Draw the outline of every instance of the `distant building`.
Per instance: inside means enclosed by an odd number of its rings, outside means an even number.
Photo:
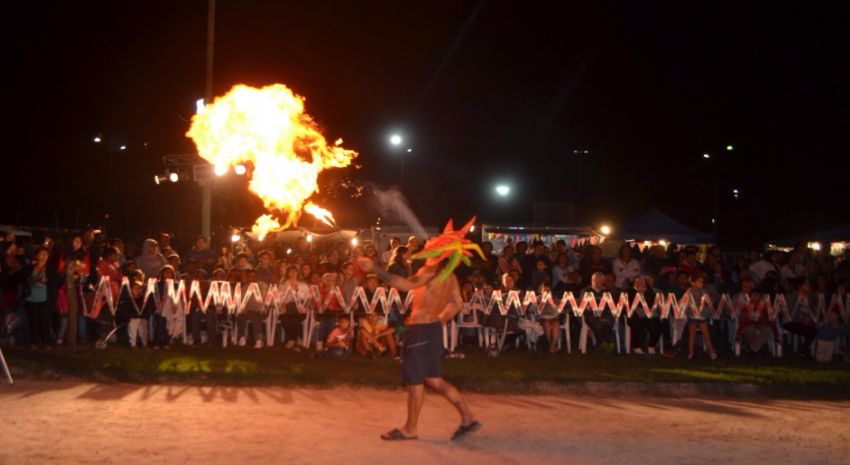
[[[575,202],[535,202],[533,209],[533,223],[538,224],[575,224]]]

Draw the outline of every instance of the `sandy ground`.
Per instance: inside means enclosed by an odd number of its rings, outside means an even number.
[[[433,393],[427,396],[418,441],[384,442],[377,436],[404,421],[405,392],[339,388],[330,390],[303,389],[152,386],[18,380],[15,386],[0,385],[0,464],[67,463],[119,464],[197,463],[269,463],[482,464],[486,463],[665,464],[760,463],[783,464],[849,464],[850,460],[850,402],[756,401],[736,400],[728,401],[635,396],[601,398],[585,395],[513,396],[468,394],[466,398],[485,426],[482,430],[455,442],[448,440],[460,419],[449,404]]]

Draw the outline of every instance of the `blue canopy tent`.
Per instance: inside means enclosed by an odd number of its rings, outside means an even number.
[[[673,219],[654,207],[631,223],[621,228],[617,228],[611,238],[627,241],[658,241],[663,240],[683,244],[710,244],[715,242],[715,235],[691,228]]]

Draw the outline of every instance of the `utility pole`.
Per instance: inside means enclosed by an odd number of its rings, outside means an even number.
[[[213,93],[213,73],[214,39],[215,7],[215,0],[208,0],[208,14],[206,60],[206,78],[204,100],[205,105],[212,103]],[[205,237],[208,241],[211,241],[211,209],[212,181],[210,180],[201,184],[202,198],[201,221],[201,235]]]

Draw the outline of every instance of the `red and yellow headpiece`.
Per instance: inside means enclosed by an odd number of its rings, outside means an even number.
[[[482,258],[487,260],[479,246],[465,237],[469,230],[477,218],[473,217],[466,225],[459,230],[453,230],[453,220],[449,220],[444,231],[441,235],[428,239],[422,251],[414,255],[413,258],[418,259],[428,259],[435,258],[439,261],[448,258],[449,260],[445,269],[439,276],[439,280],[445,280],[457,267],[462,262],[467,265],[471,264],[472,250],[476,251]]]

